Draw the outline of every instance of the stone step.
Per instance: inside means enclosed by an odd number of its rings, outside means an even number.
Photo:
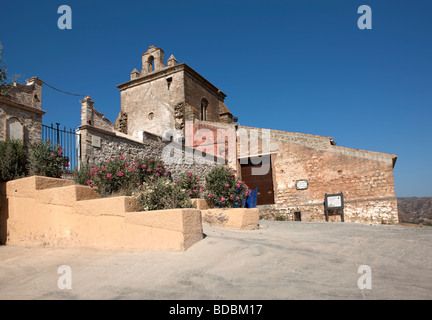
[[[74,181],[61,179],[38,176],[33,176],[25,178],[10,181],[4,184],[1,192],[7,196],[26,197],[35,197],[37,191],[61,187],[74,185],[76,183]]]
[[[81,201],[100,198],[100,195],[96,191],[89,187],[80,185],[72,185],[70,186],[60,187],[41,190],[38,190],[35,195],[35,198],[38,203],[52,204],[66,206],[75,206],[76,202]]]
[[[135,212],[140,210],[140,204],[135,198],[126,196],[119,196],[117,197],[112,197],[96,199],[89,200],[79,201],[75,203],[75,207],[77,212],[82,214],[94,216],[101,216],[105,215],[116,216],[123,216],[124,218],[126,212]]]

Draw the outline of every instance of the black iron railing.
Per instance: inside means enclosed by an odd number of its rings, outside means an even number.
[[[57,144],[61,146],[64,150],[63,155],[69,159],[69,166],[65,171],[73,172],[74,168],[79,166],[80,157],[81,149],[81,138],[80,133],[72,129],[67,130],[65,126],[64,129],[60,129],[60,123],[56,123],[55,128],[52,124],[49,126],[42,124],[42,132],[41,139],[45,140],[49,139],[53,144]]]

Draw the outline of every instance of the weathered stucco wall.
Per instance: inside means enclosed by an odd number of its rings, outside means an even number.
[[[202,222],[209,225],[221,227],[229,229],[244,230],[254,230],[259,228],[259,209],[255,208],[214,208],[212,209],[202,209]]]
[[[146,131],[162,137],[166,132],[175,132],[174,106],[185,101],[184,92],[184,73],[176,67],[168,69],[164,72],[157,75],[150,75],[145,81],[138,79],[120,88],[121,102],[121,112],[127,113],[128,122],[127,133],[134,137],[138,137],[138,131]],[[170,78],[170,82],[166,81]]]
[[[139,205],[132,197],[123,197],[101,198],[89,187],[73,185],[71,181],[36,176],[7,182],[2,184],[1,198],[1,227],[0,242],[12,245],[68,247],[86,247],[106,249],[150,250],[165,250],[174,251],[185,250],[203,238],[201,215],[200,211],[196,209],[180,209],[146,212],[137,212]]]

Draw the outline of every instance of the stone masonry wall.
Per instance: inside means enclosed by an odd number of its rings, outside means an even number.
[[[22,121],[24,129],[23,142],[26,146],[29,143],[39,141],[41,137],[42,127],[42,113],[37,113],[26,110],[21,108],[15,107],[0,100],[0,140],[3,141],[6,139],[6,134],[7,130],[6,125],[8,119],[12,118],[16,118]]]
[[[193,150],[186,149],[176,143],[167,142],[156,136],[145,133],[142,141],[121,133],[102,130],[91,126],[80,126],[82,146],[82,154],[81,158],[83,163],[91,165],[95,165],[112,157],[122,154],[127,157],[134,158],[154,157],[162,160],[165,152],[168,150],[172,151],[171,155],[174,159],[174,153],[176,151],[178,156],[175,159],[180,161],[173,163],[164,162],[167,170],[171,172],[173,179],[177,179],[182,172],[191,172],[203,179],[205,175],[218,165],[216,161],[208,161],[187,163],[187,159],[193,156]],[[95,137],[100,140],[100,147],[94,146],[93,141]]]
[[[193,106],[198,110],[201,118],[201,103],[202,99],[206,99],[208,102],[206,116],[207,121],[219,122],[220,120],[219,113],[220,115],[219,106],[220,102],[223,102],[223,99],[214,92],[202,84],[190,73],[185,73],[185,90],[186,104]]]
[[[262,207],[261,212],[263,218],[271,219],[294,220],[294,212],[301,212],[302,221],[325,221],[324,201],[325,193],[329,194],[343,192],[345,204],[345,221],[350,222],[385,223],[397,223],[398,219],[393,176],[393,166],[396,159],[395,155],[353,149],[335,146],[330,137],[315,136],[271,130],[270,148],[273,177],[273,185],[276,204]],[[307,180],[309,187],[305,190],[296,190],[296,180]],[[335,213],[329,218],[340,222],[340,216]],[[255,128],[241,127],[249,131]]]
[[[118,129],[121,113],[127,114],[127,133],[132,136],[138,137],[138,131],[146,131],[161,136],[168,131],[175,132],[174,107],[180,103],[184,103],[184,77],[183,72],[177,70],[178,66],[172,68],[168,68],[163,72],[158,75],[150,75],[148,80],[138,79],[133,82],[128,84],[120,89],[121,97],[121,111],[118,118],[115,123],[117,131]],[[169,83],[167,79],[171,80]]]
[[[42,81],[35,77],[27,80],[27,85],[17,84],[9,87],[9,95],[6,97],[0,96],[0,140],[4,141],[7,137],[7,122],[15,118],[22,126],[22,138],[24,144],[40,141],[42,129],[42,117],[45,112],[41,108]]]

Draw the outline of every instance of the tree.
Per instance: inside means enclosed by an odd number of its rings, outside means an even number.
[[[4,61],[2,56],[3,52],[3,47],[1,41],[0,44],[0,85],[5,85],[7,80],[7,72],[6,65]]]
[[[0,44],[0,96],[8,96],[12,88],[11,83],[13,83],[17,81],[21,76],[22,75],[14,75],[8,79],[7,70],[6,64],[2,56],[3,52],[3,47],[1,41]]]

